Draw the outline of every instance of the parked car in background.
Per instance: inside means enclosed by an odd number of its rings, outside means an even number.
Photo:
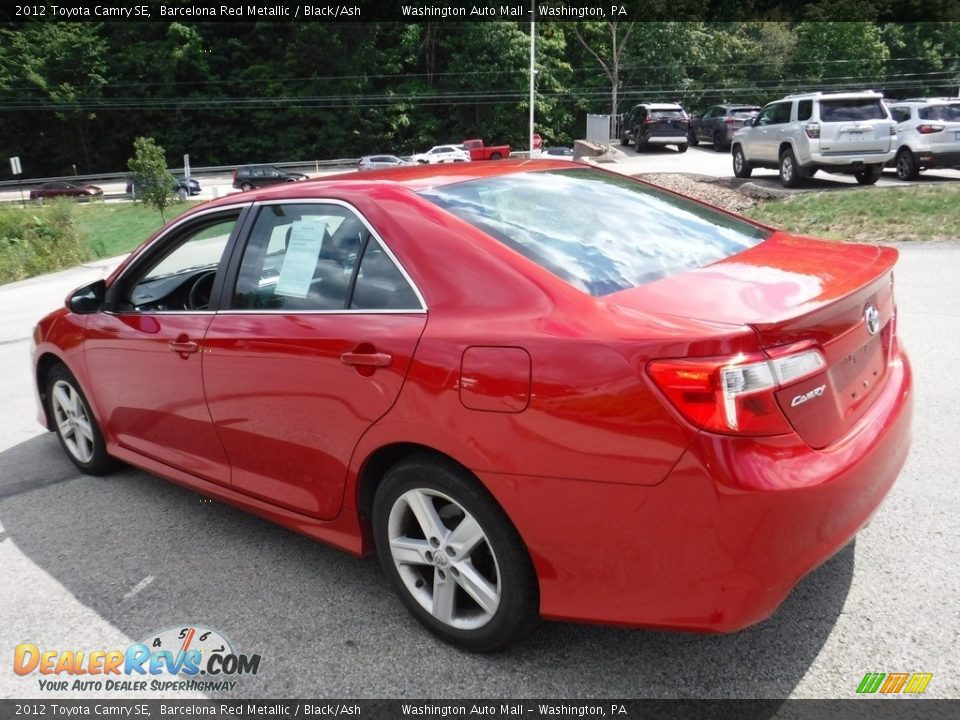
[[[411,162],[419,164],[439,164],[455,162],[466,162],[471,160],[470,155],[464,147],[452,144],[435,146],[423,153],[416,154],[411,157]]]
[[[410,163],[394,155],[368,155],[360,158],[357,164],[357,170],[363,171],[403,166]]]
[[[679,152],[686,152],[689,138],[689,117],[681,105],[674,103],[642,103],[637,105],[625,116],[622,124],[620,142],[622,146],[628,146],[632,141],[639,152],[651,145],[675,145]]]
[[[756,106],[720,104],[710,107],[700,116],[695,115],[690,118],[689,141],[690,145],[696,146],[701,142],[711,142],[715,151],[729,151],[733,133],[742,128],[745,120],[755,118],[761,108]]]
[[[732,143],[733,169],[736,177],[747,178],[756,167],[779,169],[781,183],[786,187],[794,187],[820,170],[835,173],[853,174],[859,184],[868,185],[876,183],[886,163],[894,158],[896,151],[896,127],[879,92],[865,91],[844,93],[809,93],[792,95],[766,105],[753,121],[735,133]]]
[[[489,146],[485,145],[483,139],[469,139],[463,141],[461,146],[468,152],[472,161],[497,160],[509,157],[511,150],[510,145]]]
[[[893,274],[898,250],[878,245],[821,241],[772,229],[629,177],[575,163],[508,161],[494,163],[415,167],[343,176],[221,198],[188,211],[153,235],[109,276],[76,290],[33,330],[32,371],[39,420],[83,473],[103,474],[120,460],[360,556],[374,553],[400,601],[429,631],[462,648],[480,652],[501,649],[528,631],[539,618],[727,633],[767,619],[802,578],[842,549],[876,513],[909,453],[913,394],[910,365],[897,334]],[[336,602],[370,615],[343,586],[329,586]],[[217,531],[195,526],[192,545],[215,543]]]
[[[189,196],[198,195],[201,191],[201,187],[199,181],[192,177],[190,179],[174,177],[171,187],[171,193],[176,195],[182,191]],[[135,198],[140,194],[138,193],[139,187],[132,181],[128,181],[126,185],[126,193]]]
[[[922,170],[933,168],[960,168],[960,98],[930,98],[926,99],[914,99],[886,104],[896,125],[897,137],[897,151],[893,161],[899,180],[915,180]]]
[[[93,199],[102,198],[104,193],[100,187],[93,185],[77,185],[73,183],[62,181],[50,181],[30,190],[29,196],[31,200],[41,200],[51,198],[65,197],[79,199]]]
[[[540,156],[544,158],[558,160],[574,160],[574,152],[572,148],[561,146],[544,148]]]
[[[248,165],[237,168],[234,172],[232,186],[244,191],[276,184],[305,180],[309,177],[304,174],[282,170],[271,165]]]

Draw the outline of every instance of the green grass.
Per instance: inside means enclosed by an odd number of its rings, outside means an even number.
[[[162,225],[159,212],[154,209],[138,203],[106,203],[98,202],[78,205],[75,214],[81,232],[89,244],[92,254],[96,257],[111,257],[131,251]],[[199,203],[197,202],[183,202],[174,204],[165,211],[166,222]]]
[[[768,201],[746,211],[746,215],[766,224],[800,234],[864,242],[878,242],[953,239],[960,239],[960,184],[934,186],[922,185],[899,188],[864,188],[802,194],[782,200]]]

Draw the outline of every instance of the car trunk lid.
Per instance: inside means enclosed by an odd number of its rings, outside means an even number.
[[[816,347],[826,361],[822,370],[780,387],[774,392],[778,405],[796,432],[811,446],[819,449],[839,439],[866,412],[885,380],[894,329],[894,301],[892,289],[892,269],[898,255],[894,249],[875,246],[830,243],[778,233],[762,244],[713,264],[609,296],[611,302],[652,313],[675,315],[710,321],[750,325],[756,333],[761,349],[773,359]]]

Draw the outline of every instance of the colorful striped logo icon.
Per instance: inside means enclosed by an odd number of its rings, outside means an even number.
[[[887,694],[919,694],[923,693],[933,677],[933,673],[866,673],[857,689],[857,694],[872,694],[876,693]]]

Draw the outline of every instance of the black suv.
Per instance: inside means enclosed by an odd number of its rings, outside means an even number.
[[[248,165],[237,168],[234,172],[232,186],[245,191],[275,184],[297,181],[307,179],[307,175],[285,171],[270,165]]]
[[[638,151],[645,149],[650,145],[659,145],[674,144],[681,153],[687,151],[689,127],[689,117],[682,107],[675,103],[639,103],[623,119],[620,138],[621,145],[628,146],[632,139]]]

